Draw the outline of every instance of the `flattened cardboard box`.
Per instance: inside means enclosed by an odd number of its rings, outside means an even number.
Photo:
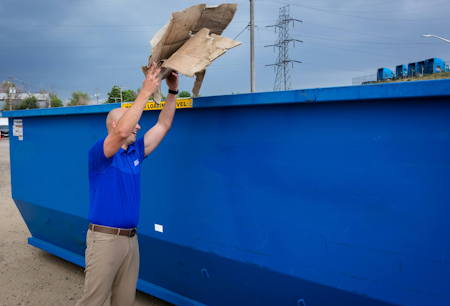
[[[149,58],[148,65],[141,68],[146,76],[151,64],[154,62],[158,63],[158,67],[162,67],[160,75],[161,80],[169,76],[173,69],[184,75],[191,77],[196,76],[196,80],[192,91],[195,97],[197,97],[203,81],[207,67],[216,59],[222,55],[228,50],[242,44],[231,39],[220,36],[229,24],[233,18],[237,9],[238,4],[223,4],[216,6],[208,7],[204,4],[200,4],[188,8],[182,11],[173,13],[169,22],[151,39],[152,53]],[[161,100],[161,85],[153,95],[153,100],[159,104]]]

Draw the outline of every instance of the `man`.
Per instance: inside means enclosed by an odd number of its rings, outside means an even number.
[[[149,98],[159,86],[160,82],[158,76],[160,69],[155,70],[154,62],[143,84],[142,89],[132,106],[128,109],[116,108],[107,115],[106,125],[109,135],[95,144],[88,153],[89,165],[90,207],[88,219],[90,223],[87,238],[85,281],[85,286],[82,298],[78,301],[77,306],[102,306],[111,291],[111,306],[130,306],[134,304],[136,288],[139,270],[139,250],[136,229],[139,217],[140,193],[140,163],[157,147],[171,127],[176,108],[176,95],[178,91],[178,72],[173,72],[166,80],[169,90],[165,105],[159,116],[158,122],[141,138],[137,139],[137,134],[140,129],[138,122]]]

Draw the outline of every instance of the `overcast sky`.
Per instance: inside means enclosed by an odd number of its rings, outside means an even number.
[[[22,81],[32,83],[33,92],[40,88],[48,89],[52,83],[57,83],[57,94],[65,101],[73,91],[84,91],[93,96],[97,86],[103,99],[114,85],[121,85],[134,90],[141,86],[143,77],[140,67],[146,64],[151,53],[150,39],[169,20],[171,13],[202,2],[187,0],[164,1],[144,0],[96,0],[92,1],[44,0],[0,0],[0,80],[6,80],[10,75],[20,87]],[[435,57],[450,61],[450,44],[434,38],[421,38],[426,32],[450,39],[450,1],[440,0],[278,0],[255,1],[256,37],[256,88],[257,92],[272,91],[275,77],[274,68],[264,65],[275,63],[277,56],[273,49],[263,47],[274,43],[278,35],[265,26],[275,24],[278,18],[279,8],[290,3],[291,17],[304,21],[290,28],[291,37],[305,42],[290,48],[290,58],[304,63],[291,69],[292,88],[297,89],[351,85],[353,77],[375,74],[378,68],[385,67],[395,70],[395,66]],[[229,51],[209,67],[201,91],[203,96],[250,92],[250,32],[246,30],[237,38],[244,44]],[[237,14],[222,36],[235,38],[249,22],[249,0],[240,0]],[[182,76],[179,90],[191,90],[194,79]],[[210,0],[207,5],[217,5],[223,1]]]

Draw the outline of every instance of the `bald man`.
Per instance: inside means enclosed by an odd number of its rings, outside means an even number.
[[[155,70],[154,63],[143,83],[142,89],[132,106],[128,109],[117,108],[112,110],[107,116],[106,125],[108,132],[108,136],[98,141],[88,152],[89,166],[90,206],[88,219],[90,223],[87,238],[85,281],[85,286],[82,298],[78,301],[77,306],[102,306],[111,291],[111,306],[130,306],[134,304],[136,288],[139,270],[139,250],[137,236],[137,226],[139,218],[140,194],[140,166],[142,162],[160,143],[172,125],[176,107],[176,95],[178,91],[178,72],[173,72],[166,80],[169,90],[165,105],[159,116],[158,122],[141,138],[136,138],[141,127],[138,123],[149,97],[156,91],[160,83],[158,76],[160,69]]]

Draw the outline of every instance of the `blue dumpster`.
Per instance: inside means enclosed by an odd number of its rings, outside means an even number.
[[[141,218],[138,226],[141,260],[138,289],[178,305],[287,305],[298,306],[355,305],[425,305],[442,306],[450,304],[450,191],[450,80],[429,81],[287,91],[198,98],[193,100],[192,108],[178,110],[171,130],[160,146],[142,164]],[[22,137],[12,136],[10,142],[12,196],[31,233],[29,244],[84,267],[85,235],[88,225],[88,177],[87,150],[98,140],[106,136],[105,119],[107,112],[121,104],[17,111],[2,113],[9,117],[11,136],[14,123],[23,127]],[[144,112],[140,122],[143,130],[150,129],[157,120],[159,112],[151,110]]]
[[[429,74],[445,72],[446,70],[445,62],[442,60],[438,58],[432,58],[427,60],[427,64],[426,73]]]
[[[377,81],[380,81],[392,79],[394,75],[393,74],[392,70],[391,70],[387,68],[379,68],[377,72]]]
[[[427,70],[428,60],[423,61],[417,62],[417,66],[416,74],[422,75],[427,74]]]
[[[408,69],[406,65],[400,65],[396,66],[396,76],[399,78],[407,77],[408,75]]]
[[[409,77],[413,77],[416,76],[416,72],[418,71],[417,68],[418,64],[416,63],[409,63],[408,66],[408,75]]]

